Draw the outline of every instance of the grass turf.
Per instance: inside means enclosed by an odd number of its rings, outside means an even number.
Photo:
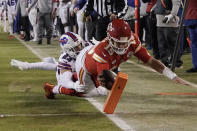
[[[109,121],[85,100],[76,97],[62,96],[58,96],[55,101],[49,101],[44,98],[41,86],[44,81],[51,81],[55,84],[55,76],[54,72],[38,71],[24,71],[22,72],[16,69],[9,67],[9,59],[3,62],[8,62],[5,68],[15,74],[3,79],[9,83],[11,78],[15,82],[10,84],[12,86],[5,85],[4,90],[8,90],[14,96],[6,95],[6,91],[0,95],[7,106],[7,107],[0,112],[8,110],[13,114],[23,114],[23,112],[29,116],[6,117],[1,120],[5,120],[1,124],[17,121],[23,128],[31,130],[63,130],[64,127],[67,130],[119,130],[114,124]],[[189,92],[193,93],[197,92],[196,88],[179,85],[176,84],[161,75],[140,68],[135,65],[127,63],[121,65],[122,71],[128,74],[129,80],[115,111],[116,114],[123,119],[137,131],[196,131],[197,117],[196,109],[197,105],[196,96],[183,95],[181,96],[171,95],[167,96],[159,95],[155,95],[155,93],[166,92]],[[59,46],[53,42],[52,45],[45,45],[39,46],[32,42],[27,44],[36,49],[38,53],[43,55],[44,57],[49,56],[54,56],[57,58],[59,51]],[[197,83],[196,79],[197,74],[195,73],[191,74],[185,73],[185,70],[191,67],[191,58],[190,53],[182,57],[184,62],[183,67],[185,68],[176,69],[176,73],[183,78],[192,82]],[[15,52],[11,58],[27,61],[40,61],[38,59],[27,50],[27,54],[31,54],[30,57],[21,53],[26,51],[20,51],[19,55],[15,55]],[[44,113],[49,114],[57,114],[54,116],[31,116],[30,114],[42,114]],[[103,104],[106,98],[106,97],[95,98]],[[17,51],[24,47],[20,44],[16,45]],[[0,125],[0,130],[10,129]],[[136,62],[139,64],[138,60],[132,57],[131,60]],[[57,118],[65,118],[62,122],[55,118]],[[59,116],[56,116],[59,111],[63,114]],[[27,121],[30,125],[22,125]],[[88,124],[91,122],[98,124],[96,125]],[[85,128],[81,128],[83,124],[87,127]],[[65,126],[60,123],[65,121]],[[44,124],[50,122],[49,126]],[[12,124],[12,126],[16,126],[19,124]],[[53,119],[58,122],[53,123]],[[80,120],[85,123],[80,124]],[[37,124],[39,128],[34,128]],[[67,129],[66,125],[71,125]],[[23,130],[19,126],[18,130]],[[14,106],[17,110],[13,111]],[[105,121],[100,122],[101,118]],[[72,123],[67,121],[71,119]],[[28,114],[29,110],[32,113]],[[21,118],[21,121],[17,120]],[[57,127],[53,126],[57,124]],[[74,123],[76,127],[73,126]]]
[[[21,71],[17,69],[10,66],[10,60],[14,58],[17,59],[31,62],[34,61],[39,61],[39,59],[35,56],[24,46],[20,42],[15,39],[9,40],[8,35],[4,33],[0,33],[0,62],[1,60],[0,69],[0,114],[2,114],[6,117],[0,117],[0,130],[3,131],[66,131],[85,131],[89,130],[94,131],[102,131],[104,130],[109,131],[113,130],[118,131],[120,130],[116,125],[105,116],[97,110],[87,101],[78,97],[74,97],[61,95],[57,96],[57,100],[48,100],[44,97],[44,93],[42,89],[42,86],[45,81],[49,81],[55,83],[55,71],[38,71],[34,70],[30,71]]]

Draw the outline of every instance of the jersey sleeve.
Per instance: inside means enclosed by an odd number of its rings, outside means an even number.
[[[134,33],[133,35],[134,39],[131,41],[131,45],[133,49],[134,56],[136,57],[145,63],[147,63],[148,62],[151,57],[152,59],[152,57],[148,52],[142,45],[140,41],[136,35]]]
[[[100,46],[99,44],[97,48],[96,48],[94,53],[92,57],[94,57],[92,58],[96,61],[97,69],[97,73],[100,74],[101,74],[103,70],[109,70],[109,66],[110,68],[109,63],[108,57],[109,58],[108,54],[104,49],[102,46],[102,43]]]
[[[61,69],[67,70],[73,72],[73,67],[74,63],[73,65],[74,61],[73,63],[73,58],[68,55],[67,53],[63,53],[60,57],[58,63],[58,68]]]

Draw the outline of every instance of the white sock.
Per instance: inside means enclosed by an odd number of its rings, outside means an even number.
[[[59,94],[59,86],[57,85],[52,89],[54,90],[52,90],[54,94]]]
[[[10,35],[13,35],[13,23],[12,23],[8,26],[10,26]]]
[[[57,65],[57,63],[52,63],[42,62],[38,62],[32,63],[24,62],[12,59],[11,61],[11,65],[20,69],[21,70],[28,70],[32,69],[45,70],[52,70],[56,71]]]
[[[93,97],[102,96],[106,96],[108,93],[109,91],[105,88],[100,86],[97,88],[95,88],[91,90],[91,91],[86,94],[83,95],[86,97]]]
[[[34,38],[36,40],[38,40],[38,35],[37,30],[38,32],[38,26],[36,25],[33,26]]]

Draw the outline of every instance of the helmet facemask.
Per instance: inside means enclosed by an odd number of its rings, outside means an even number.
[[[122,41],[115,39],[114,39],[108,35],[109,41],[109,43],[114,51],[115,52],[120,55],[121,55],[125,54],[128,49],[130,45],[130,39],[128,40]]]
[[[131,30],[129,24],[125,21],[121,19],[116,19],[114,20],[110,23],[109,24],[107,30],[107,34],[109,41],[110,46],[111,46],[114,51],[115,52],[120,55],[121,55],[125,54],[128,49],[130,45],[131,37]]]
[[[84,47],[83,48],[84,43],[82,42],[84,42],[82,38],[76,34],[74,33],[71,34],[71,32],[67,32],[67,34],[62,35],[60,39],[60,45],[63,51],[64,52],[69,54],[70,56],[75,58]],[[72,36],[72,37],[69,36],[73,35]],[[74,38],[76,39],[73,39]]]
[[[70,51],[68,52],[72,57],[76,57],[80,52],[83,48],[83,44],[81,43],[79,43],[79,44],[72,47],[68,49]]]

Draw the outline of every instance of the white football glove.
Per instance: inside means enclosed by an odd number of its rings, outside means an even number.
[[[176,22],[176,18],[175,15],[171,14],[167,15],[166,15],[163,20],[164,23],[169,23]]]
[[[85,92],[86,90],[85,86],[79,83],[79,81],[75,81],[77,82],[74,82],[73,87],[77,92]]]

